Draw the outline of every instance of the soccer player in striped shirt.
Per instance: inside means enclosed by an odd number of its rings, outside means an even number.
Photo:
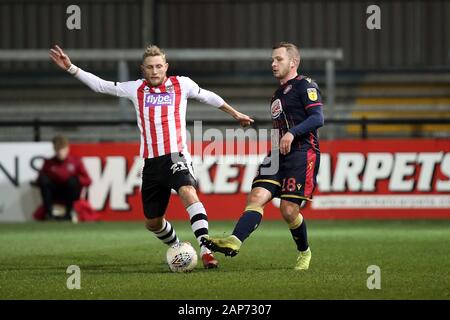
[[[176,190],[189,215],[192,229],[200,246],[202,261],[205,268],[216,268],[218,263],[209,249],[201,244],[201,239],[208,235],[208,220],[206,211],[199,199],[195,188],[197,184],[193,174],[191,157],[187,149],[186,126],[186,116],[187,100],[191,98],[216,107],[232,116],[243,127],[250,125],[254,121],[250,117],[237,111],[228,104],[219,96],[213,92],[200,88],[191,78],[180,76],[167,76],[168,65],[164,51],[156,46],[152,45],[147,47],[143,55],[141,68],[144,78],[135,81],[121,82],[106,81],[72,64],[67,54],[58,46],[51,48],[49,53],[52,60],[62,69],[68,72],[96,92],[127,98],[131,100],[135,108],[137,119],[137,124],[140,130],[140,155],[145,159],[142,177],[142,200],[147,229],[152,232],[165,244],[171,245],[179,241],[174,229],[170,222],[165,219],[165,213],[171,193],[171,189]]]
[[[272,71],[274,76],[281,84],[272,97],[271,104],[271,115],[274,128],[279,134],[278,146],[272,146],[273,158],[269,155],[260,166],[257,175],[254,179],[244,212],[237,223],[232,234],[224,238],[206,238],[202,241],[211,249],[234,257],[239,251],[243,241],[258,227],[262,219],[264,206],[275,197],[281,198],[280,207],[281,215],[287,223],[299,254],[294,269],[299,270],[308,270],[311,258],[311,252],[307,238],[306,223],[300,211],[306,201],[311,200],[316,184],[316,177],[319,169],[320,157],[318,134],[317,129],[323,126],[324,121],[320,91],[316,83],[309,78],[298,74],[297,70],[300,63],[300,54],[298,49],[294,44],[283,42],[273,47],[272,58]],[[275,173],[268,172],[277,158],[279,166]]]

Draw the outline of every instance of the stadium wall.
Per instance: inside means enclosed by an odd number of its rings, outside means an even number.
[[[0,48],[7,49],[47,48],[56,43],[66,48],[141,48],[153,42],[167,48],[266,48],[281,40],[292,41],[305,48],[343,48],[344,58],[337,67],[348,70],[364,70],[440,68],[448,70],[448,54],[450,43],[446,30],[450,30],[450,2],[443,0],[414,1],[402,0],[382,0],[375,2],[381,8],[381,30],[370,30],[366,27],[367,9],[374,2],[358,0],[349,1],[329,0],[304,1],[286,0],[242,0],[238,1],[218,0],[107,0],[80,0],[76,2],[81,10],[81,30],[66,31],[67,6],[75,3],[66,0],[9,0],[0,2],[0,13],[1,27]],[[53,70],[48,63],[23,63],[9,62],[2,65],[5,70]],[[242,64],[216,63],[209,66],[212,71],[225,70],[230,67],[243,68]],[[115,69],[115,65],[107,62],[97,62],[87,67]],[[320,63],[306,60],[302,68],[323,68]],[[205,68],[205,63],[188,63],[189,71]],[[259,63],[262,67],[266,70],[266,63]]]
[[[450,218],[450,141],[446,139],[405,139],[401,140],[346,140],[322,141],[321,148],[322,152],[317,191],[313,200],[301,210],[308,219],[426,219]],[[241,148],[231,144],[218,144],[198,142],[191,146],[195,171],[199,184],[199,195],[209,214],[210,220],[236,219],[241,213],[255,173],[268,148],[268,143],[247,143]],[[138,143],[102,143],[98,144],[72,144],[71,152],[82,157],[93,182],[88,191],[88,199],[93,207],[101,212],[102,221],[122,220],[143,220],[140,199],[140,191],[142,160],[136,155],[139,149]],[[51,143],[0,143],[0,221],[28,221],[41,200],[37,189],[30,186],[30,181],[35,180],[43,158],[52,155]],[[186,213],[175,193],[167,211],[171,219],[186,219]],[[266,206],[265,219],[280,219],[276,200]]]

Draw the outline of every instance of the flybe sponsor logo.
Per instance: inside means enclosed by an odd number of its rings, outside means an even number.
[[[174,93],[148,93],[144,96],[145,102],[144,106],[146,107],[165,106],[170,106],[174,105]]]

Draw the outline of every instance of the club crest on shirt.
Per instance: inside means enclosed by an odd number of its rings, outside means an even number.
[[[292,88],[292,85],[289,85],[284,89],[283,94],[287,94]]]
[[[175,97],[174,93],[146,93],[144,96],[144,107],[148,107],[167,106],[173,106],[174,104]]]
[[[318,98],[317,89],[315,88],[307,88],[307,90],[308,98],[312,101],[316,101]]]
[[[147,86],[144,87],[144,92],[149,92],[150,90],[151,89]]]
[[[273,119],[277,118],[282,112],[283,111],[282,104],[280,99],[276,99],[276,100],[272,102],[271,109],[271,114]]]
[[[173,93],[175,90],[173,85],[169,85],[167,86],[166,87],[166,91],[169,93]]]

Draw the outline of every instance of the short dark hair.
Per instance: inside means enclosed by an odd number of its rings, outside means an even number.
[[[69,142],[67,138],[62,135],[56,135],[52,140],[53,145],[55,150],[57,151],[62,149],[68,146],[69,144]]]

